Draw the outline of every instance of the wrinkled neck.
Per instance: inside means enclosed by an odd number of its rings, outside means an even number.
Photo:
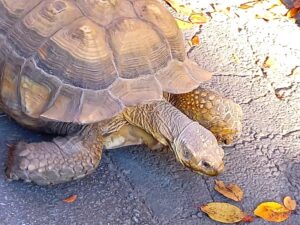
[[[158,141],[165,145],[169,145],[179,138],[182,131],[188,127],[192,122],[189,118],[169,103],[165,101],[160,101],[154,103],[132,107],[128,108],[124,113],[125,119],[130,123],[143,129],[147,132],[154,136]]]

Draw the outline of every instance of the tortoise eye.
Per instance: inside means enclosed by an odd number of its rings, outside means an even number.
[[[202,166],[209,169],[210,168],[212,167],[210,163],[206,161],[201,161]]]

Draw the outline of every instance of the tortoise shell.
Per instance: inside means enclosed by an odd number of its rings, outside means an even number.
[[[0,0],[0,91],[1,103],[12,113],[21,113],[32,118],[39,118],[65,122],[71,122],[83,124],[95,122],[111,118],[122,111],[125,107],[145,103],[163,98],[163,92],[176,93],[188,92],[197,87],[199,83],[210,78],[210,75],[186,58],[182,34],[171,14],[159,3],[155,0],[28,0],[24,1],[16,0]]]

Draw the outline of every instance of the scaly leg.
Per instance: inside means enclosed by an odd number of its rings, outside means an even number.
[[[6,172],[8,178],[15,180],[21,179],[29,182],[30,181],[40,185],[57,184],[81,178],[93,172],[97,167],[101,159],[103,144],[103,138],[99,127],[95,124],[84,128],[75,134],[65,137],[57,137],[50,142],[30,143],[19,142],[16,146],[12,146],[9,151],[9,157]]]
[[[219,142],[224,142],[225,144],[229,144],[233,142],[240,134],[242,130],[242,118],[243,116],[241,107],[230,99],[226,98],[215,92],[199,87],[193,91],[185,94],[170,95],[170,102],[177,108],[185,114],[191,119],[198,122],[203,126],[212,132],[216,137]]]

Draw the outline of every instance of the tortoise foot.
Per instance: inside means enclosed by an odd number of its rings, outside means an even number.
[[[102,150],[102,143],[99,138],[95,138],[95,140],[85,139],[79,136],[74,137],[56,138],[51,142],[29,143],[21,142],[16,145],[10,147],[6,171],[7,179],[16,180],[22,179],[27,182],[33,182],[40,185],[45,185],[56,184],[81,178],[94,171],[100,162]]]
[[[213,91],[199,87],[191,92],[183,94],[173,95],[171,96],[171,100],[172,104],[193,120],[196,121],[209,130],[214,134],[220,144],[221,143],[230,144],[236,139],[240,136],[242,129],[242,121],[243,115],[241,107],[233,101]]]

